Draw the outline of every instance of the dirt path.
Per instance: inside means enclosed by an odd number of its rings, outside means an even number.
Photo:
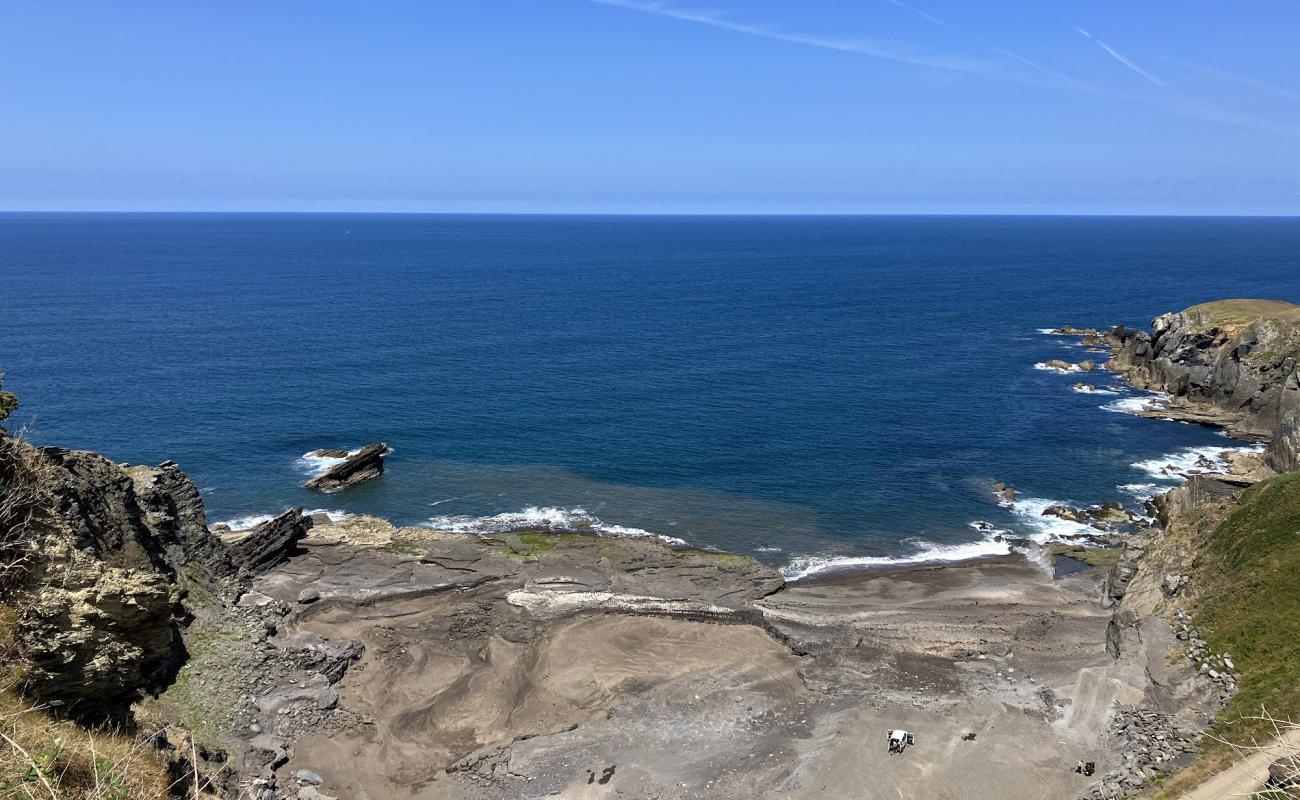
[[[1273,746],[1244,758],[1227,769],[1211,778],[1192,791],[1181,796],[1179,800],[1223,800],[1236,797],[1247,797],[1263,788],[1269,766],[1286,752],[1294,752],[1300,748],[1300,730],[1292,730]]]

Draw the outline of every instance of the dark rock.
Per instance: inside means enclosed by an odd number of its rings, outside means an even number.
[[[18,590],[26,596],[15,630],[15,654],[24,672],[23,688],[34,702],[61,708],[86,721],[120,720],[141,691],[155,691],[170,682],[182,662],[178,621],[200,609],[199,603],[218,603],[235,595],[237,570],[222,542],[207,530],[198,489],[171,461],[156,467],[124,467],[96,454],[55,448],[37,448],[0,436],[1,462],[12,467],[17,456],[38,467],[38,478],[49,497],[49,514],[35,532],[34,557]]]
[[[1285,789],[1300,786],[1300,759],[1294,756],[1287,756],[1274,761],[1269,768],[1266,786],[1272,789]]]
[[[1117,328],[1106,337],[1115,349],[1109,365],[1139,387],[1167,392],[1174,398],[1159,414],[1225,428],[1233,436],[1271,442],[1267,457],[1272,468],[1285,471],[1300,466],[1300,379],[1295,368],[1300,360],[1300,306],[1280,301],[1254,300],[1229,300],[1203,304],[1155,318],[1150,334]]]
[[[330,493],[342,490],[382,475],[384,468],[383,460],[390,450],[385,443],[377,443],[362,448],[355,453],[347,456],[344,461],[330,468],[320,475],[308,482],[304,487]]]
[[[262,523],[246,534],[229,544],[231,557],[238,566],[253,573],[262,572],[285,560],[294,549],[297,543],[313,526],[312,518],[303,515],[302,508],[287,511],[272,519]]]

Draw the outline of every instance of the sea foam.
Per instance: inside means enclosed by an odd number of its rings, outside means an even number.
[[[803,556],[795,558],[779,570],[787,580],[794,581],[822,573],[876,567],[889,567],[960,561],[990,556],[1007,555],[1012,552],[1010,545],[998,539],[991,533],[979,541],[948,545],[941,545],[919,540],[908,540],[915,549],[915,553],[898,556]]]
[[[488,535],[505,532],[527,530],[586,533],[602,536],[640,538],[654,537],[676,546],[684,546],[688,543],[679,538],[654,533],[643,529],[605,523],[582,508],[563,509],[559,508],[530,506],[520,511],[480,517],[463,515],[435,516],[424,522],[421,526],[449,532],[477,535]]]
[[[1131,466],[1158,480],[1181,481],[1194,474],[1226,471],[1228,464],[1227,457],[1233,453],[1245,453],[1256,454],[1264,451],[1264,445],[1250,446],[1225,447],[1215,446],[1190,447],[1152,459],[1134,462]]]
[[[1103,410],[1116,413],[1139,414],[1160,409],[1169,398],[1165,393],[1151,392],[1137,397],[1127,397],[1107,403],[1099,407]]]

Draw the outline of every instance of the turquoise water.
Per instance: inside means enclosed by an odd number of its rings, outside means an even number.
[[[1045,522],[993,504],[989,484],[1003,479],[1038,500],[1133,501],[1157,481],[1133,463],[1231,443],[1207,429],[1107,412],[1098,407],[1133,395],[1083,395],[1070,390],[1077,379],[1032,368],[1044,359],[1089,357],[1069,341],[1037,330],[1059,324],[1144,326],[1162,311],[1228,295],[1300,299],[1300,220],[1269,219],[905,217],[560,217],[376,215],[0,215],[0,365],[39,441],[97,450],[131,463],[175,459],[203,487],[211,521],[271,513],[291,505],[380,514],[400,523],[480,530],[541,518],[578,525],[576,508],[611,533],[647,532],[756,555],[778,566],[808,556],[900,558],[997,550],[970,522],[1043,536]],[[379,439],[394,447],[384,478],[339,495],[321,496],[299,488],[312,469],[300,456],[317,447],[355,447]]]

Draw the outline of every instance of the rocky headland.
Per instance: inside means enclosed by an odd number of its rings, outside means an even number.
[[[1230,474],[1198,475],[1153,502],[1154,525],[1115,505],[1047,510],[1098,530],[1095,538],[1050,550],[1077,567],[1052,573],[1021,557],[833,575],[789,583],[752,558],[641,539],[536,530],[477,537],[394,525],[373,517],[313,518],[294,508],[246,532],[209,529],[198,490],[175,464],[131,468],[88,453],[0,440],[4,495],[27,504],[18,518],[0,501],[0,520],[22,535],[5,539],[4,650],[15,690],[48,714],[93,725],[111,722],[157,751],[184,796],[276,798],[800,798],[804,797],[995,798],[1173,796],[1191,787],[1226,759],[1203,734],[1221,732],[1247,701],[1294,714],[1295,619],[1286,606],[1289,538],[1258,536],[1300,518],[1300,483],[1284,473],[1296,463],[1296,353],[1287,304],[1229,300],[1158,318],[1151,333],[1058,329],[1111,349],[1109,367],[1138,385],[1172,397],[1156,416],[1185,416],[1270,445],[1267,454],[1234,460]],[[386,446],[334,466],[338,489],[379,473]],[[883,740],[891,727],[913,731],[916,745],[895,756]],[[1078,761],[1096,762],[1096,776],[1073,771]],[[999,486],[1000,500],[1015,503],[1015,489]],[[1263,568],[1245,546],[1268,551]]]

